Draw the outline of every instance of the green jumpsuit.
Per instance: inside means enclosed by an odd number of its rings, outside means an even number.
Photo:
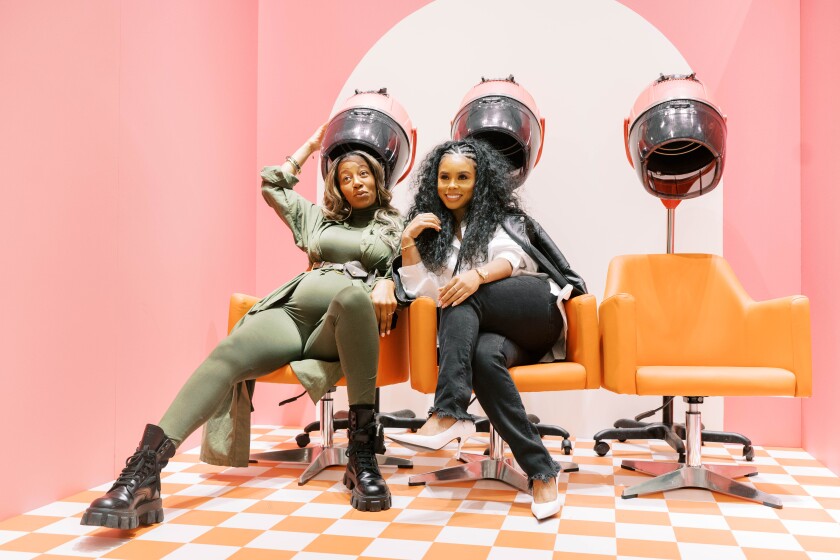
[[[198,427],[205,424],[201,459],[212,464],[247,466],[253,380],[289,363],[314,403],[343,376],[347,377],[349,404],[374,404],[379,345],[378,325],[369,295],[375,280],[390,277],[390,263],[396,252],[381,238],[381,225],[372,221],[376,206],[363,210],[354,210],[345,222],[327,220],[320,209],[291,189],[298,180],[276,166],[263,169],[263,196],[293,232],[296,244],[308,254],[310,263],[356,263],[354,278],[337,267],[318,268],[302,273],[258,302],[204,361],[186,382],[159,423],[165,434],[179,444]]]

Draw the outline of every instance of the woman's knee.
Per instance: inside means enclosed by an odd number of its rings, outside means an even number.
[[[504,346],[505,338],[500,335],[492,333],[481,333],[477,342],[473,362],[473,369],[476,375],[495,368],[506,368],[506,364],[507,358],[504,352]]]
[[[335,309],[336,308],[347,313],[353,314],[355,317],[357,313],[369,313],[373,317],[373,305],[369,295],[363,288],[356,286],[350,286],[337,293],[330,307]]]
[[[445,321],[454,322],[460,326],[466,326],[472,324],[477,324],[478,318],[478,313],[476,308],[470,300],[469,298],[457,306],[451,306],[441,309],[441,322]]]

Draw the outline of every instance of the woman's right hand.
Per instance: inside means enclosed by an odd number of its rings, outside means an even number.
[[[319,150],[323,141],[327,127],[329,123],[327,122],[318,127],[309,139],[301,145],[302,146],[281,165],[281,169],[287,173],[297,176],[308,159],[313,153]],[[289,161],[290,160],[294,161],[294,164]]]
[[[439,232],[441,229],[441,223],[439,218],[433,213],[422,213],[413,218],[405,228],[402,235],[403,243],[409,240],[413,241],[423,231],[428,228],[434,229]]]
[[[329,121],[319,126],[307,142],[307,144],[311,152],[317,152],[321,147]]]

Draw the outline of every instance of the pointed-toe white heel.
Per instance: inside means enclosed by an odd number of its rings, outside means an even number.
[[[424,435],[408,433],[398,434],[386,434],[386,437],[407,447],[422,451],[434,450],[438,450],[454,440],[458,440],[458,449],[457,456],[460,457],[460,451],[463,443],[476,433],[475,425],[472,421],[466,420],[459,420],[446,430],[438,434],[432,435]]]
[[[532,513],[537,520],[542,520],[555,515],[561,510],[561,496],[559,492],[559,478],[555,478],[555,482],[558,486],[557,496],[553,501],[541,503],[536,503],[532,502],[531,509]]]

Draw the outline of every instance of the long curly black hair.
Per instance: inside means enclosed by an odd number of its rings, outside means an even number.
[[[416,239],[415,243],[423,263],[428,270],[439,273],[445,267],[452,248],[451,243],[458,227],[454,216],[441,200],[438,193],[438,168],[443,157],[448,154],[458,154],[473,160],[476,166],[476,180],[472,198],[463,217],[467,225],[458,259],[459,267],[468,266],[472,267],[486,260],[488,244],[507,214],[525,214],[514,190],[516,184],[511,175],[512,168],[505,158],[485,142],[473,139],[447,141],[435,147],[424,159],[414,177],[413,182],[416,193],[414,201],[408,212],[407,222],[422,213],[434,213],[441,221],[441,232],[426,228]]]

